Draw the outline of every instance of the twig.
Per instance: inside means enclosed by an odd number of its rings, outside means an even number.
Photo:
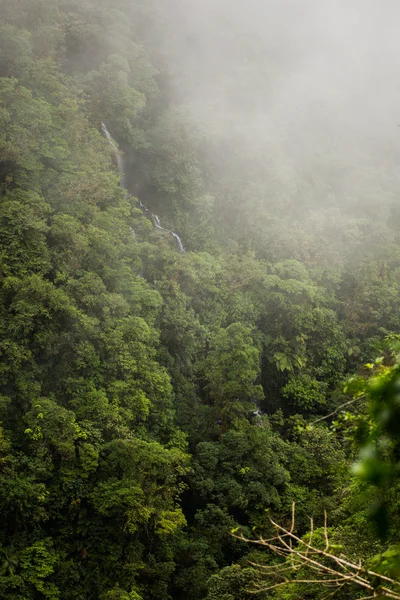
[[[379,597],[394,600],[400,600],[400,593],[388,587],[380,586],[378,590],[374,584],[375,577],[393,587],[400,587],[400,582],[363,567],[361,560],[356,564],[343,555],[337,556],[329,552],[330,543],[329,538],[327,513],[324,508],[324,521],[323,530],[326,547],[322,550],[311,545],[314,533],[314,522],[310,516],[310,533],[308,542],[300,538],[294,533],[295,527],[295,506],[293,502],[290,530],[286,529],[271,519],[270,520],[277,534],[269,539],[250,540],[241,535],[235,537],[244,541],[264,546],[276,554],[286,559],[284,563],[276,565],[262,565],[249,561],[252,566],[262,569],[265,574],[285,579],[266,587],[250,593],[258,593],[271,590],[292,583],[319,584],[326,587],[337,587],[327,598],[331,598],[345,585],[352,584],[367,590],[371,594],[359,600],[368,600]],[[318,578],[298,579],[288,579],[283,574],[288,572],[297,573],[303,566],[315,572]]]
[[[313,426],[317,423],[330,418],[331,417],[335,415],[343,408],[354,403],[359,400],[360,400],[360,396],[349,401],[344,403],[337,407],[334,411],[327,415],[323,417],[321,417],[314,421],[309,425]]]
[[[329,542],[327,524],[327,512],[325,507],[324,509],[324,535],[326,543],[325,552],[327,552],[329,548]]]

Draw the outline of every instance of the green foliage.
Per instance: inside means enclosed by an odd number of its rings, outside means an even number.
[[[247,590],[249,584],[253,584],[254,580],[257,576],[256,572],[253,568],[241,569],[238,564],[222,569],[219,574],[211,577],[209,582],[207,600],[244,600],[253,596]]]
[[[377,358],[374,364],[366,364],[367,369],[370,373],[369,377],[354,377],[349,382],[347,388],[356,398],[362,397],[367,399],[367,404],[365,414],[359,417],[355,434],[358,443],[361,447],[358,461],[353,466],[353,472],[361,481],[372,487],[374,491],[371,501],[371,514],[381,537],[386,538],[389,533],[392,510],[391,505],[396,497],[398,472],[398,448],[400,431],[398,426],[399,416],[399,382],[400,384],[397,335],[386,340],[387,365],[384,356]]]
[[[298,377],[291,377],[288,382],[282,390],[282,394],[285,398],[289,399],[294,406],[300,411],[315,410],[326,404],[326,400],[327,384],[314,379],[308,374],[304,373],[299,375]]]
[[[297,180],[279,145],[253,150],[236,122],[228,136],[205,105],[200,124],[189,92],[195,76],[175,53],[171,25],[174,12],[159,1],[123,0],[0,0],[0,512],[0,597],[21,600],[40,598],[75,600],[201,600],[246,598],[255,571],[247,565],[248,548],[231,538],[231,529],[268,534],[267,510],[286,520],[292,501],[297,501],[301,533],[307,532],[309,513],[319,518],[324,505],[334,512],[336,538],[356,556],[358,551],[385,573],[397,576],[398,365],[385,350],[385,366],[364,367],[350,385],[359,399],[349,413],[334,413],[344,401],[340,383],[379,345],[382,335],[399,332],[399,253],[394,224],[386,222],[389,207],[367,220],[353,217],[359,199],[352,198],[348,210],[315,213],[315,203],[327,194],[323,184]],[[127,189],[122,189],[110,145],[99,130],[104,120],[123,152]],[[164,225],[181,234],[187,252],[178,254],[172,236],[159,234],[147,214],[157,212]],[[368,526],[371,502],[389,538],[388,546],[379,546]],[[259,77],[256,67],[244,64],[240,44],[234,55],[247,82]],[[349,481],[347,465],[354,459],[355,438],[363,446],[356,479]],[[335,427],[308,425],[333,410]],[[247,86],[232,93],[239,102],[250,102]],[[294,589],[296,597],[316,597],[303,588]],[[176,86],[188,90],[177,103]],[[313,159],[329,180],[331,171]]]
[[[262,386],[254,384],[259,372],[259,351],[254,345],[250,330],[239,323],[233,323],[228,327],[217,332],[210,342],[210,351],[201,368],[203,375],[207,380],[206,388],[216,408],[216,416],[229,419],[243,414],[250,401],[257,401],[263,398]]]
[[[96,122],[112,120],[117,134],[130,140],[134,140],[131,122],[136,116],[139,110],[143,108],[145,99],[141,93],[129,86],[128,79],[130,70],[128,61],[119,55],[111,55],[105,63],[101,64],[98,71],[91,71],[85,76],[83,88],[88,92],[90,99],[91,118]]]

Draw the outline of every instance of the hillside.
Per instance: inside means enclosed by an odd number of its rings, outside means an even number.
[[[249,590],[259,575],[248,561],[274,563],[276,558],[232,537],[239,528],[247,536],[268,534],[268,515],[286,523],[296,502],[298,535],[307,534],[310,514],[321,525],[326,507],[333,537],[349,555],[367,560],[399,542],[397,482],[390,493],[392,524],[384,542],[377,536],[369,515],[370,498],[350,471],[360,444],[353,425],[366,411],[365,395],[353,403],[344,383],[355,374],[368,377],[366,364],[382,353],[383,339],[400,334],[399,143],[395,108],[381,100],[382,119],[372,123],[367,109],[348,113],[350,94],[337,95],[333,85],[309,96],[294,58],[305,31],[299,25],[298,38],[279,37],[277,28],[286,15],[275,12],[268,36],[252,29],[234,10],[208,17],[209,2],[188,11],[180,0],[0,0],[0,509],[0,598],[19,600],[239,600],[253,597]],[[259,595],[266,598],[326,598],[326,590],[303,587]],[[340,600],[362,597],[362,592],[342,588],[334,596]],[[294,93],[299,99],[297,112],[292,110]],[[242,23],[242,36],[236,37],[237,23]],[[348,414],[339,408],[350,401]]]

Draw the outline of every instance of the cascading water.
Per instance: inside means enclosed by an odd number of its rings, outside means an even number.
[[[154,214],[152,215],[153,217],[154,223],[157,229],[164,231],[172,235],[175,239],[177,243],[178,248],[181,253],[185,252],[185,250],[182,242],[179,236],[174,232],[161,226],[159,216]]]
[[[122,155],[117,145],[113,139],[106,126],[104,122],[101,122],[101,129],[108,141],[112,148],[116,160],[119,173],[121,186],[126,190],[125,172],[124,167],[124,163]]]
[[[104,122],[101,122],[101,130],[107,139],[111,146],[115,157],[117,162],[118,169],[120,176],[121,186],[126,190],[126,185],[124,165],[123,158],[118,146],[115,142],[108,130]],[[152,214],[153,221],[156,228],[165,232],[171,235],[175,238],[178,248],[181,253],[184,253],[185,251],[183,244],[180,237],[174,232],[161,226],[160,220],[158,215]],[[139,200],[139,204],[144,212],[149,213],[149,209]],[[133,229],[132,232],[134,234]]]

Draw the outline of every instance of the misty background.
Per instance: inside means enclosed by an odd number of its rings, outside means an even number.
[[[392,0],[383,2],[307,0],[299,2],[292,1],[252,0],[245,2],[221,0],[177,1],[168,4],[163,15],[164,25],[157,30],[163,33],[165,63],[161,66],[168,74],[174,99],[185,105],[195,126],[218,140],[217,148],[207,148],[205,154],[212,154],[213,171],[218,164],[218,178],[235,173],[257,207],[276,204],[301,219],[305,210],[337,207],[356,216],[390,213],[390,206],[400,190],[399,169],[400,81],[398,75],[400,60],[400,40],[398,34],[400,5]],[[233,206],[241,201],[240,195],[232,200]]]
[[[31,600],[41,597],[69,600],[245,600],[267,582],[255,565],[261,561],[273,575],[271,599],[326,599],[327,589],[315,582],[316,575],[289,557],[287,564],[232,537],[234,531],[270,539],[269,515],[287,528],[296,502],[296,537],[326,546],[326,509],[331,547],[352,558],[357,579],[365,575],[371,595],[380,594],[382,578],[359,565],[377,565],[397,579],[400,561],[398,458],[400,454],[400,410],[398,400],[400,341],[400,181],[399,4],[394,2],[287,0],[0,0],[0,512],[0,598]],[[346,574],[335,588],[337,600],[355,600],[368,592],[342,586],[353,579]],[[279,563],[290,580],[290,590],[281,585]],[[361,450],[358,476],[352,468]]]

